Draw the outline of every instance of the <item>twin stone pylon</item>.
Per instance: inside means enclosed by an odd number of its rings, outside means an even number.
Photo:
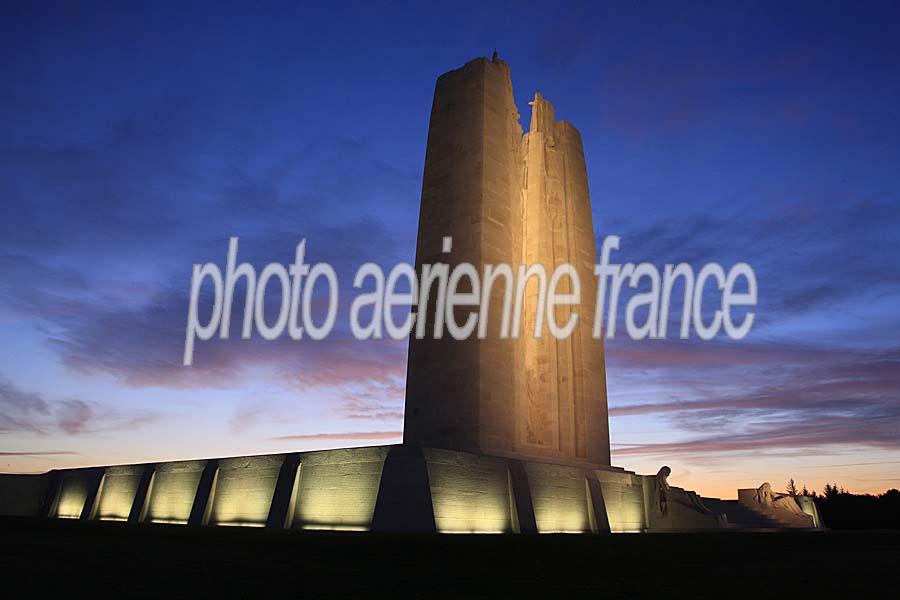
[[[531,130],[523,135],[513,95],[509,65],[495,56],[492,60],[479,58],[441,76],[436,83],[427,144],[416,256],[416,270],[421,274],[423,264],[447,263],[451,269],[461,263],[471,263],[481,275],[488,264],[542,264],[550,274],[561,263],[574,265],[581,283],[577,325],[569,338],[558,339],[546,332],[539,339],[533,336],[538,281],[530,279],[524,295],[522,330],[518,338],[501,339],[500,332],[504,302],[504,282],[498,281],[491,292],[486,338],[458,340],[446,335],[436,340],[430,333],[435,311],[434,293],[426,306],[418,306],[418,319],[425,318],[428,332],[422,339],[410,338],[404,437],[405,444],[495,455],[607,466],[610,460],[603,340],[592,338],[596,293],[593,271],[596,247],[581,134],[568,122],[555,120],[554,107],[537,92],[532,103]],[[556,307],[557,323],[564,323],[573,307]],[[444,237],[453,237],[452,252],[443,253]],[[566,278],[559,292],[571,292]],[[462,311],[456,321],[466,320]]]

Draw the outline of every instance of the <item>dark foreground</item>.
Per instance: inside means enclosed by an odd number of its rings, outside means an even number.
[[[131,526],[115,523],[0,519],[0,565],[4,597],[13,598],[23,591],[34,597],[98,595],[202,598],[212,596],[262,597],[283,594],[297,596],[482,597],[663,597],[731,598],[832,597],[892,597],[896,591],[895,572],[900,550],[900,532],[726,533],[592,536],[396,536],[350,533],[302,532],[222,528],[193,530],[177,526]]]

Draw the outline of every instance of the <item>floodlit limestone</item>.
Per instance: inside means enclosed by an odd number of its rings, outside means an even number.
[[[102,490],[99,491],[97,503],[97,518],[101,520],[127,521],[130,515],[139,486],[143,470],[142,466],[125,465],[127,466],[108,467],[104,474]]]
[[[436,84],[426,151],[416,262],[417,272],[422,273],[423,265],[445,262],[451,267],[468,262],[481,274],[487,264],[542,264],[549,273],[559,264],[573,264],[581,282],[592,282],[595,244],[582,141],[575,127],[555,118],[553,106],[537,92],[532,105],[531,130],[523,136],[514,100],[509,65],[495,56],[493,60],[477,59],[440,77]],[[548,334],[536,339],[532,334],[539,313],[536,304],[539,281],[531,277],[525,288],[522,334],[518,339],[500,339],[506,282],[499,277],[491,291],[486,339],[410,338],[404,443],[466,451],[578,462],[597,466],[610,465],[607,408],[602,340],[591,339],[596,290],[593,285],[581,285],[577,324],[571,336],[561,340]],[[417,319],[430,329],[436,317],[435,292],[428,303],[417,307]],[[573,308],[564,305],[555,309],[557,323],[566,323]],[[456,320],[461,323],[473,309],[457,308]],[[571,292],[571,280],[562,279],[559,293]],[[451,253],[442,252],[445,237],[454,239]]]

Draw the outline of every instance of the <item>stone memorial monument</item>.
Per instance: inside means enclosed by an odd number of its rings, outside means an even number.
[[[478,58],[437,78],[427,142],[416,255],[417,271],[425,264],[513,264],[573,265],[582,281],[578,325],[566,339],[528,334],[536,317],[534,289],[525,287],[522,336],[503,339],[500,318],[488,320],[486,336],[410,338],[403,444],[269,455],[56,470],[41,475],[0,475],[0,514],[99,520],[281,528],[485,533],[608,532],[697,530],[724,527],[821,527],[821,521],[791,499],[797,512],[739,493],[739,501],[710,500],[669,484],[671,469],[663,467],[657,475],[642,476],[611,465],[603,341],[592,337],[596,288],[592,283],[596,244],[581,135],[571,123],[557,119],[553,105],[538,92],[534,95],[529,132],[523,133],[514,99],[509,65],[495,54],[492,59]],[[434,321],[434,305],[417,306],[417,319]],[[501,313],[502,292],[490,296],[490,314]],[[558,306],[558,321],[564,321],[572,307]],[[452,249],[444,252],[447,237],[452,238]],[[742,513],[759,517],[741,522]]]

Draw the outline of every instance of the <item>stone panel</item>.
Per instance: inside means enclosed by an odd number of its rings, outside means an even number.
[[[144,520],[157,523],[186,524],[190,516],[199,481],[206,463],[206,460],[163,463],[159,464],[154,473],[148,498],[146,515]]]
[[[144,470],[144,464],[107,467],[99,499],[96,518],[100,520],[127,521],[131,511],[139,482]]]
[[[62,477],[58,494],[51,516],[59,518],[80,519],[93,481],[91,473],[86,470],[62,471]]]
[[[305,454],[301,457],[295,515],[293,521],[293,527],[308,529],[370,530],[384,462],[390,447],[363,448],[331,450]]]
[[[265,526],[283,459],[283,455],[270,455],[219,459],[219,469],[208,524],[213,525],[240,526]]]
[[[645,529],[645,519],[644,498],[641,477],[632,473],[617,471],[598,470],[593,473],[600,483],[602,490],[611,532],[615,533],[624,532],[639,532]]]
[[[581,468],[546,463],[528,462],[525,467],[530,487],[538,533],[578,533],[591,531],[591,520],[589,512],[589,501],[585,482],[586,472]]]
[[[511,532],[513,528],[508,468],[506,460],[494,457],[435,449],[425,449],[435,522],[437,531],[447,533],[494,533]]]

